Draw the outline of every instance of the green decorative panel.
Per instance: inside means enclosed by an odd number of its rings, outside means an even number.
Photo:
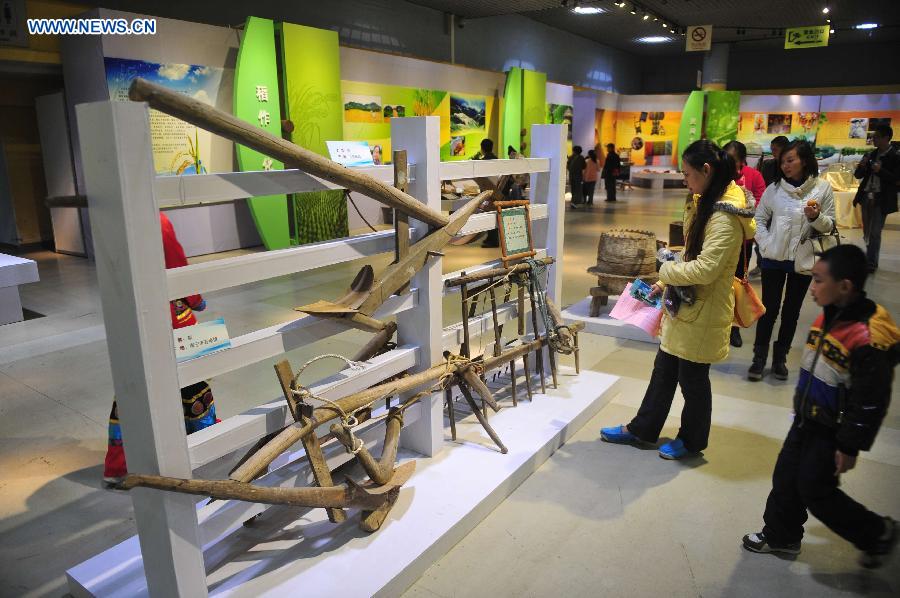
[[[234,114],[240,119],[252,123],[277,137],[281,137],[281,118],[279,85],[276,63],[274,24],[271,20],[249,17],[245,25],[237,59],[234,88]],[[285,194],[248,199],[248,205],[261,238],[267,250],[282,249],[290,246],[290,238],[287,203]],[[245,146],[236,145],[238,166],[241,171],[283,170],[283,164]]]
[[[502,117],[500,147],[505,151],[506,146],[511,145],[520,151],[521,138],[520,134],[522,127],[522,90],[523,72],[521,68],[515,67],[508,70],[502,102]]]
[[[682,165],[681,155],[688,146],[695,141],[701,138],[703,127],[705,91],[692,91],[688,98],[682,111],[680,129],[676,148],[674,150],[678,157],[678,166],[680,170]]]
[[[326,141],[343,140],[343,109],[341,99],[340,58],[338,32],[285,23],[281,27],[281,44],[285,97],[286,118],[293,122],[294,129],[291,135],[292,142],[324,156],[328,156]]]
[[[348,222],[347,201],[343,190],[330,190],[318,192],[311,192],[294,195],[294,210],[296,221],[297,240],[300,245],[349,236]]]
[[[706,137],[721,147],[727,143],[737,138],[738,127],[740,119],[740,92],[734,91],[707,91]]]
[[[534,71],[524,70],[523,74],[522,125],[527,130],[526,139],[527,148],[525,154],[531,156],[531,126],[535,124],[545,124],[546,118],[546,74]]]

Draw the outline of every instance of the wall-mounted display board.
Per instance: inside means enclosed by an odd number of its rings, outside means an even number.
[[[531,138],[531,127],[535,124],[547,124],[547,85],[546,74],[514,67],[508,71],[504,92],[504,111],[501,142],[501,147],[513,146],[526,156],[530,156]]]
[[[245,25],[238,54],[235,76],[233,109],[235,116],[253,124],[277,136],[281,136],[281,122],[280,93],[275,44],[275,26],[272,20],[249,17]],[[288,248],[291,243],[286,194],[251,198],[247,202],[258,231],[267,250]],[[237,145],[235,149],[239,171],[282,170],[283,164],[245,146]]]
[[[211,105],[215,105],[222,80],[223,69],[199,65],[161,63],[110,57],[104,57],[104,63],[110,99],[116,101],[128,101],[128,89],[133,79],[139,77],[193,97]],[[159,174],[181,175],[231,170],[231,163],[211,165],[211,144],[212,134],[173,117],[150,110],[150,126],[155,170]]]
[[[680,124],[678,138],[678,148],[686,148],[695,141],[701,138],[703,130],[703,124],[705,97],[705,92],[701,91],[693,91],[688,97],[683,109]],[[681,151],[678,151],[678,169],[682,168]]]
[[[705,132],[706,137],[721,147],[737,138],[738,128],[740,117],[740,92],[734,91],[707,91],[706,98]]]
[[[681,122],[681,112],[643,110],[641,111],[621,111],[612,113],[616,123],[615,145],[619,151],[630,149],[630,157],[632,165],[672,166],[678,146],[677,142],[679,126]]]
[[[407,87],[342,80],[343,128],[345,140],[368,141],[376,164],[389,163],[392,152],[390,141],[390,119],[417,116],[438,116],[440,120],[441,161],[470,159],[480,151],[480,141],[488,136],[492,120],[495,116],[494,98],[480,95],[464,94],[443,90]]]

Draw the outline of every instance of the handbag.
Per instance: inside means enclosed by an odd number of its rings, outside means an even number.
[[[743,277],[734,277],[733,288],[735,298],[733,323],[736,325],[747,329],[767,311],[749,281],[749,258],[746,251],[746,238],[744,237],[741,250],[742,258],[744,264]]]
[[[818,256],[830,249],[841,244],[840,235],[837,229],[836,222],[833,222],[832,229],[829,233],[820,233],[811,227],[807,221],[800,237],[795,255],[794,266],[795,272],[806,275],[810,274]]]

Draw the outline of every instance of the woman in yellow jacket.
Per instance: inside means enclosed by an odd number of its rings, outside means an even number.
[[[724,360],[728,356],[730,332],[734,313],[733,275],[743,241],[754,237],[754,203],[734,181],[735,164],[732,158],[707,139],[690,144],[682,156],[686,184],[694,195],[685,210],[686,243],[683,262],[665,262],[660,269],[660,282],[653,286],[653,297],[664,292],[667,305],[677,289],[691,288],[695,299],[689,304],[683,301],[674,314],[664,311],[661,331],[661,345],[656,357],[650,382],[638,413],[629,424],[602,429],[601,436],[604,441],[619,443],[656,442],[671,407],[677,385],[681,386],[685,400],[680,429],[676,439],[658,448],[660,456],[671,460],[700,452],[707,447],[711,418],[710,364]]]

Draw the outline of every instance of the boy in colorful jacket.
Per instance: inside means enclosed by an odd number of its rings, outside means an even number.
[[[870,449],[889,405],[894,368],[900,354],[900,333],[886,310],[869,299],[862,290],[867,276],[866,257],[862,250],[853,245],[840,245],[825,252],[814,266],[811,296],[823,310],[812,326],[807,340],[794,402],[795,418],[778,458],[773,475],[773,487],[766,504],[763,531],[743,536],[743,546],[752,552],[798,554],[808,511],[837,534],[851,542],[862,551],[860,564],[868,568],[879,567],[898,541],[898,528],[895,521],[872,512],[839,489],[839,476],[855,466],[859,451]]]
[[[209,386],[205,381],[192,384],[180,390],[186,430],[189,434],[212,425],[217,422],[213,395]],[[114,400],[110,415],[108,427],[108,445],[104,465],[103,481],[106,487],[114,487],[122,481],[127,474],[127,468],[116,400]],[[170,221],[164,214],[160,212],[160,223],[165,265],[166,269],[182,267],[188,265],[187,258]],[[201,295],[193,295],[170,302],[171,320],[173,330],[198,324],[194,311],[203,311],[207,305]]]

